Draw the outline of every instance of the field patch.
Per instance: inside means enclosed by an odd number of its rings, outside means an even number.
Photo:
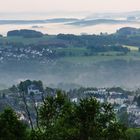
[[[124,45],[122,46],[131,50],[129,51],[139,51],[139,47],[135,46]]]

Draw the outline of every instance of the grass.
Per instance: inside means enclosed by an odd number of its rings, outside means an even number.
[[[54,50],[58,52],[58,53],[62,52],[66,54],[66,55],[70,55],[70,53],[73,55],[80,56],[89,51],[87,49],[82,47],[83,48],[77,47],[69,47],[67,48],[55,48]]]
[[[127,135],[130,139],[131,140],[139,140],[140,136],[140,128],[129,128],[127,131]]]
[[[44,35],[43,37],[37,38],[26,38],[18,36],[8,37],[2,37],[0,38],[0,42],[9,41],[7,42],[18,43],[22,43],[26,45],[31,44],[35,44],[41,42],[46,41],[55,37],[52,35],[53,36],[48,35],[50,36]]]
[[[92,63],[94,62],[96,63],[106,61],[120,60],[124,60],[129,62],[131,60],[140,60],[140,53],[138,52],[131,52],[126,55],[118,55],[114,54],[110,55],[106,54],[102,55],[104,54],[100,54],[93,56],[80,56],[64,57],[59,60],[62,61],[68,62],[72,63],[76,63],[74,64],[79,63],[86,63],[84,64],[88,63]]]
[[[138,52],[139,51],[139,47],[136,46],[132,46],[124,45],[122,46],[127,48],[131,50],[129,51],[137,51]]]
[[[119,52],[103,52],[96,54],[98,55],[89,56],[85,56],[84,57],[85,53],[89,53],[89,50],[85,47],[86,48],[82,47],[81,48],[79,47],[70,46],[67,48],[54,48],[55,51],[59,53],[62,52],[66,54],[67,55],[59,59],[61,61],[69,62],[77,64],[78,63],[91,63],[95,62],[95,63],[103,61],[123,60],[129,61],[132,60],[140,60],[140,56],[139,47],[133,46],[123,45],[123,47],[126,47],[130,49],[131,51],[126,55],[121,55],[121,53]],[[44,35],[43,37],[39,38],[32,38],[14,37],[9,37],[3,38],[5,37],[0,38],[0,42],[5,41],[11,42],[20,43],[20,42],[26,45],[29,44],[34,44],[45,41],[50,40],[56,37],[52,35],[53,36]],[[73,55],[71,56],[70,57],[70,52]]]

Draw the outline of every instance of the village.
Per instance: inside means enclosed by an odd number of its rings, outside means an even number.
[[[90,88],[86,89],[86,88],[82,90],[81,89],[81,93],[79,97],[79,98],[75,96],[74,98],[74,95],[71,99],[72,102],[74,102],[78,103],[81,98],[86,98],[95,97],[99,102],[104,103],[110,103],[114,108],[115,113],[119,116],[124,117],[125,117],[124,114],[126,115],[127,114],[128,123],[132,125],[133,126],[139,127],[140,125],[140,108],[137,103],[137,101],[136,99],[138,95],[128,93],[128,94],[122,90],[121,92],[117,91],[116,92],[117,88],[116,89],[115,87],[113,92],[113,87],[111,90],[106,88],[98,88],[100,89],[94,88]]]
[[[5,46],[0,46],[0,63],[2,63],[8,60],[8,61],[15,60],[19,61],[26,60],[40,60],[41,63],[46,63],[50,61],[51,59],[52,61],[52,54],[54,57],[54,53],[51,49],[47,48],[38,48],[34,47],[31,45],[30,45],[26,47],[22,46],[22,45],[19,47],[14,46],[14,47],[11,45],[7,45]]]
[[[64,93],[69,97],[69,98],[71,102],[75,102],[77,105],[81,99],[88,98],[94,98],[101,103],[109,103],[113,106],[114,110],[118,117],[122,117],[119,119],[123,119],[125,118],[128,123],[131,127],[139,127],[140,125],[140,107],[139,107],[136,99],[138,95],[128,92],[128,95],[125,90],[122,90],[118,88],[81,88],[77,89],[74,89]],[[48,87],[43,91],[41,91],[39,87],[34,84],[32,84],[27,87],[27,91],[24,95],[24,98],[22,93],[18,91],[15,91],[16,93],[0,94],[0,101],[1,109],[6,105],[11,107],[15,109],[21,120],[27,121],[28,122],[29,121],[25,110],[24,103],[23,99],[26,99],[26,103],[28,106],[32,115],[31,115],[34,121],[36,117],[35,113],[34,106],[38,107],[42,104],[43,98],[48,97],[46,96],[51,96],[55,98],[56,96],[57,89],[49,88]]]

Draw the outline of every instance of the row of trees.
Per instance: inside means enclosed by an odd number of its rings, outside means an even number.
[[[125,27],[127,28],[122,28],[119,30],[114,34],[109,34],[109,35],[107,34],[103,35],[105,34],[97,35],[81,35],[79,36],[71,34],[58,34],[57,37],[59,39],[67,41],[71,43],[71,44],[75,44],[75,46],[80,46],[78,47],[85,46],[90,46],[94,44],[96,46],[105,46],[118,44],[129,45],[136,46],[140,46],[140,30],[135,28]]]
[[[8,32],[7,34],[8,38],[10,36],[20,36],[26,38],[36,38],[44,36],[43,35],[43,33],[33,30],[22,29],[20,30],[13,30]]]

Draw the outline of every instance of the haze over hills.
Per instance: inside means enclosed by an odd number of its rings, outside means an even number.
[[[6,37],[0,37],[0,74],[1,80],[0,84],[7,86],[20,81],[24,79],[40,79],[45,82],[45,84],[54,86],[66,84],[69,88],[81,85],[84,86],[105,87],[120,86],[128,88],[135,88],[140,86],[140,76],[139,72],[140,66],[140,54],[139,50],[140,44],[140,29],[133,28],[127,27],[119,30],[114,34],[88,35],[75,35],[69,34],[47,35],[31,30],[20,30],[9,31]]]
[[[106,33],[115,33],[119,28],[128,26],[131,27],[140,27],[140,11],[135,11],[133,12],[103,13],[96,13],[88,12],[82,15],[80,12],[74,14],[73,15],[71,11],[67,16],[61,14],[61,16],[54,13],[55,16],[49,17],[49,13],[39,14],[33,18],[27,18],[31,15],[23,13],[22,19],[13,18],[15,14],[9,18],[5,18],[0,20],[0,34],[5,36],[9,30],[23,29],[27,29],[40,31],[46,34],[38,38],[24,38],[24,36],[14,36],[16,37],[9,36],[5,38],[3,37],[0,38],[1,48],[5,43],[7,47],[12,46],[12,48],[6,48],[9,50],[5,50],[5,56],[9,55],[9,61],[3,61],[2,55],[0,58],[1,63],[0,68],[0,74],[2,81],[0,83],[4,88],[3,84],[6,86],[11,84],[16,83],[22,79],[39,79],[43,80],[46,84],[50,84],[57,85],[64,83],[70,85],[76,85],[104,87],[113,86],[122,86],[131,88],[140,87],[139,80],[140,78],[138,70],[139,68],[139,54],[138,50],[140,45],[138,39],[139,41],[139,30],[132,28],[123,28],[119,33],[123,35],[124,32],[125,36],[131,32],[132,38],[126,38],[128,42],[119,40],[117,43],[121,45],[132,46],[136,51],[129,52],[125,55],[121,54],[121,52],[112,52],[112,50],[109,52],[100,52],[93,54],[85,49],[81,44],[85,44],[86,40],[81,40],[79,35],[80,41],[74,39],[78,44],[70,44],[69,41],[62,39],[58,39],[56,34],[63,33],[67,34],[88,35],[84,37],[90,38],[89,34],[99,34],[102,32],[106,34],[102,35],[107,35]],[[59,54],[56,55],[61,55],[56,59],[54,56],[50,58],[42,56],[42,51],[51,57],[51,51]],[[96,42],[101,42],[100,37]],[[13,46],[19,46],[19,50]],[[38,46],[41,50],[37,50]],[[48,34],[55,34],[53,35],[46,35]],[[109,34],[108,37],[112,37]],[[6,44],[7,41],[10,44]],[[106,44],[102,44],[103,47]],[[14,56],[11,59],[10,56]]]
[[[75,18],[52,18],[54,19],[40,20],[0,20],[0,24],[2,25],[9,24],[18,24],[16,25],[21,24],[38,24],[53,23],[58,23],[69,22],[73,22],[79,20]]]
[[[100,13],[84,12],[59,12],[58,16],[55,12],[53,13],[27,13],[17,13],[5,14],[7,13],[0,14],[0,34],[6,35],[6,34],[9,30],[22,29],[34,29],[42,32],[48,34],[57,34],[61,33],[72,34],[78,34],[78,35],[83,33],[90,34],[100,34],[100,32],[106,33],[104,32],[113,33],[118,29],[126,26],[133,27],[137,27],[137,29],[140,25],[140,11],[135,11],[137,12],[107,13]],[[3,16],[3,14],[4,15],[4,19]]]
[[[1,0],[0,7],[0,140],[85,140],[139,140],[140,136],[140,0],[5,0]]]

